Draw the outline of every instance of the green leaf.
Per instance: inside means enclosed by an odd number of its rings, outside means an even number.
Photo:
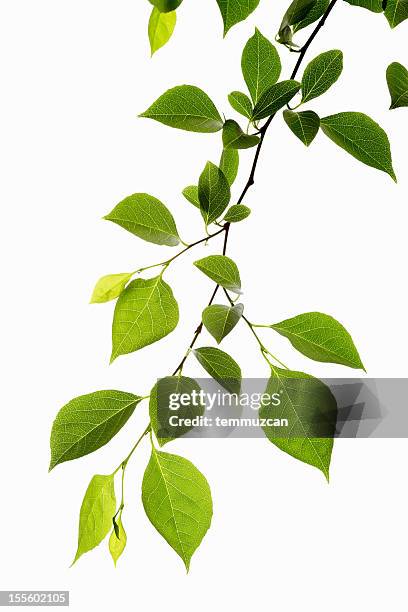
[[[233,330],[241,318],[243,313],[244,308],[243,304],[238,304],[233,306],[219,305],[211,305],[205,308],[202,314],[202,321],[207,330],[214,338],[218,344]]]
[[[194,262],[195,266],[215,282],[226,289],[238,294],[242,293],[241,290],[241,282],[238,268],[233,260],[224,255],[211,255]]]
[[[293,25],[293,32],[295,33],[298,31],[307,27],[321,18],[328,8],[331,0],[317,0],[315,4],[307,14],[305,18]]]
[[[56,417],[52,427],[50,442],[51,452],[50,471],[58,464],[84,456],[95,451],[103,446],[112,439],[129,419],[138,403],[141,401],[141,397],[125,392],[113,390],[104,390],[76,397],[61,408]]]
[[[344,327],[337,320],[330,316],[319,312],[307,312],[270,326],[277,332],[290,340],[291,344],[304,355],[316,361],[340,364],[357,369],[364,369],[361,359],[350,335]]]
[[[387,0],[386,7],[384,13],[388,21],[391,28],[394,28],[407,19],[408,19],[408,0]]]
[[[159,11],[155,6],[152,11],[149,21],[148,28],[148,33],[151,50],[151,55],[153,55],[156,51],[162,47],[168,42],[172,35],[176,24],[176,12],[174,11],[164,13]]]
[[[381,13],[384,9],[383,10],[382,0],[345,0],[351,5],[358,6],[369,10],[376,13]]]
[[[224,174],[216,165],[208,161],[199,179],[198,190],[198,194],[200,205],[200,210],[206,225],[208,225],[216,220],[224,211],[228,205],[231,196],[229,184]]]
[[[124,289],[126,285],[135,272],[129,273],[122,273],[103,276],[96,283],[91,299],[91,303],[105,303],[118,297]]]
[[[285,110],[283,113],[284,120],[293,133],[307,146],[309,146],[316,136],[320,126],[320,119],[318,115],[312,111],[305,111],[297,113],[290,110]]]
[[[391,98],[391,104],[390,109],[394,109],[408,106],[408,70],[401,64],[395,61],[388,66],[386,74],[387,82]]]
[[[263,93],[255,106],[253,113],[253,120],[259,120],[271,116],[288,103],[296,94],[300,89],[300,83],[294,80],[286,80],[276,84]]]
[[[173,216],[164,204],[156,198],[146,193],[136,193],[124,199],[107,215],[103,218],[115,223],[138,237],[150,242],[161,245],[174,246],[178,245],[180,241]]]
[[[198,186],[192,185],[188,186],[184,189],[183,189],[182,193],[187,200],[192,204],[198,208],[200,208],[200,205],[198,195]]]
[[[293,33],[291,27],[306,20],[310,16],[312,11],[317,3],[317,0],[293,0],[293,1],[287,10],[280,25],[277,40],[279,43],[287,45],[288,47],[297,46],[292,43],[292,37]]]
[[[183,0],[149,0],[150,3],[156,7],[159,11],[163,13],[167,13],[171,11],[174,11],[181,4]]]
[[[272,43],[260,33],[259,29],[255,29],[254,35],[249,39],[244,48],[241,61],[242,72],[246,83],[254,104],[257,102],[261,94],[268,89],[278,81],[281,71],[281,63],[278,52]]]
[[[223,220],[230,223],[240,222],[246,218],[250,215],[251,211],[247,206],[241,204],[239,205],[234,205],[229,208]]]
[[[87,489],[81,506],[79,523],[78,540],[78,547],[73,564],[85,553],[91,550],[100,544],[108,534],[112,526],[112,519],[115,513],[116,507],[116,501],[114,487],[114,475],[94,475]]]
[[[253,147],[259,143],[260,139],[258,136],[245,134],[242,130],[238,123],[233,120],[227,120],[224,125],[223,130],[223,141],[224,149],[245,149]]]
[[[152,453],[144,475],[142,486],[142,500],[145,511],[150,521],[156,529],[182,559],[188,572],[192,556],[210,527],[212,516],[212,503],[211,492],[207,481],[201,472],[189,461],[182,457],[162,452],[152,448]]]
[[[171,127],[177,128],[189,131],[206,133],[217,132],[222,128],[223,122],[216,107],[206,93],[199,88],[191,85],[181,85],[168,90],[153,103],[145,112],[140,115],[142,117],[153,119]]]
[[[251,120],[253,107],[251,101],[247,95],[239,91],[232,91],[228,96],[229,102],[233,109],[245,117]]]
[[[174,330],[178,323],[179,317],[179,309],[170,286],[159,276],[149,279],[137,279],[131,282],[118,299],[114,313],[112,332],[112,351],[111,362],[115,360],[118,356],[136,351],[165,337]]]
[[[247,18],[257,7],[259,3],[259,0],[216,0],[221,13],[224,25],[224,37],[231,27]]]
[[[240,367],[232,357],[225,352],[215,347],[202,347],[193,351],[193,352],[199,362],[209,375],[213,378],[223,387],[232,394],[240,394],[242,376]]]
[[[194,427],[180,422],[173,424],[170,418],[176,416],[181,419],[192,419],[203,415],[205,410],[205,406],[199,398],[201,388],[194,379],[183,376],[171,376],[160,379],[152,389],[150,396],[149,409],[152,428],[158,441],[161,446],[185,434]],[[188,395],[192,400],[196,396],[197,402],[190,401],[187,405],[181,405],[177,409],[172,407],[172,399],[183,394]]]
[[[396,182],[396,177],[393,168],[389,141],[387,135],[383,129],[369,117],[363,113],[351,112],[344,112],[338,114],[329,116],[321,119],[321,128],[325,134],[339,146],[345,150],[358,160],[367,165],[385,172]]]
[[[302,104],[325,93],[338,79],[343,69],[343,53],[339,50],[332,50],[323,53],[316,57],[307,65],[302,78]]]
[[[123,526],[121,517],[120,515],[117,521],[116,520],[117,529],[114,528],[111,533],[109,541],[109,550],[115,565],[116,566],[118,560],[122,554],[126,546],[127,540],[127,536]]]
[[[223,150],[220,161],[220,170],[222,171],[230,186],[232,186],[237,176],[239,165],[239,154],[237,149],[229,149],[227,150]]]
[[[329,470],[337,416],[337,408],[336,401],[328,387],[319,380],[306,374],[274,367],[265,392],[271,396],[279,394],[280,402],[278,406],[263,404],[259,411],[260,419],[287,419],[289,425],[285,433],[287,437],[282,437],[282,429],[268,424],[263,429],[268,439],[279,448],[297,459],[315,467],[322,471],[328,481],[329,479]]]

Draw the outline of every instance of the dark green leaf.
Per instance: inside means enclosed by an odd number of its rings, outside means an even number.
[[[218,5],[223,19],[224,27],[224,37],[232,26],[244,20],[255,10],[259,3],[259,0],[217,0]]]
[[[383,10],[382,0],[345,0],[351,5],[358,6],[369,10],[376,13],[381,13],[384,9]]]
[[[150,3],[156,7],[159,11],[163,13],[167,13],[171,11],[173,11],[181,4],[183,0],[149,0]]]
[[[317,0],[315,4],[307,14],[305,18],[293,25],[293,32],[295,33],[300,30],[307,27],[321,18],[326,11],[330,3],[330,0]]]
[[[312,111],[294,112],[286,109],[283,113],[284,120],[293,133],[308,147],[314,139],[320,127],[320,120],[317,114]]]
[[[226,150],[223,150],[220,161],[220,169],[223,173],[231,187],[234,182],[238,173],[239,163],[239,154],[237,149],[230,149]]]
[[[202,321],[207,330],[214,338],[218,344],[232,331],[242,317],[244,308],[243,304],[238,304],[233,306],[219,305],[212,305],[205,308],[202,314]]]
[[[242,375],[240,367],[232,357],[225,352],[215,347],[202,347],[193,351],[196,358],[209,375],[213,378],[223,387],[231,393],[236,394],[240,393]]]
[[[281,71],[281,63],[278,52],[272,43],[260,33],[259,29],[255,29],[255,34],[249,39],[244,48],[241,62],[242,72],[246,83],[254,104],[257,102],[261,94],[268,89],[278,81]]]
[[[263,93],[255,106],[253,113],[253,120],[259,120],[271,116],[288,103],[296,94],[300,88],[300,83],[294,80],[286,80],[276,84]]]
[[[223,130],[223,141],[224,149],[247,149],[255,146],[259,143],[260,137],[253,135],[248,135],[244,133],[238,123],[233,120],[227,120],[224,125]]]
[[[198,208],[200,208],[200,206],[198,194],[198,186],[192,185],[191,186],[187,186],[182,192],[182,193],[187,200],[192,204]]]
[[[229,102],[233,109],[245,117],[251,120],[253,107],[251,101],[247,95],[239,91],[234,91],[228,95]]]
[[[391,27],[394,28],[407,19],[408,19],[408,0],[387,0],[386,7],[384,13]]]
[[[230,223],[240,222],[246,218],[250,215],[251,211],[247,206],[240,204],[238,205],[234,205],[229,208],[223,220]]]
[[[225,255],[210,255],[193,263],[195,266],[215,282],[226,289],[238,294],[241,294],[241,282],[238,269],[234,261]]]
[[[148,28],[148,33],[151,50],[151,55],[153,55],[156,51],[162,47],[168,42],[172,35],[176,24],[176,12],[174,11],[164,13],[159,11],[155,6],[152,11],[149,21]]]
[[[317,3],[317,0],[293,0],[293,1],[287,10],[280,25],[277,39],[279,43],[287,45],[288,47],[297,46],[292,43],[292,38],[293,32],[291,26],[295,26],[295,25],[305,21],[309,16]]]
[[[391,104],[390,109],[395,109],[399,107],[404,107],[408,106],[408,71],[402,64],[395,62],[388,66],[386,74],[388,87],[391,97]]]
[[[216,165],[208,161],[199,179],[198,190],[198,194],[201,213],[206,225],[208,225],[216,220],[224,211],[228,205],[231,196],[229,184],[224,174]]]
[[[302,87],[302,104],[325,93],[338,79],[343,69],[343,53],[339,50],[332,50],[323,53],[312,60],[307,66],[304,72],[301,83]]]

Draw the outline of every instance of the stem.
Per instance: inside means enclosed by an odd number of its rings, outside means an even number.
[[[123,471],[122,475],[122,479],[124,476],[124,472],[126,468],[128,462],[136,449],[144,437],[150,432],[151,428],[150,422],[137,441],[134,445],[131,450],[127,456],[119,465],[113,473],[114,475],[122,468]]]

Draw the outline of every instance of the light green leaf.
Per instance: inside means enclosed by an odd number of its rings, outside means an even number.
[[[287,419],[289,425],[285,429],[271,425],[264,426],[263,429],[269,440],[279,448],[297,459],[313,466],[322,471],[328,481],[329,479],[329,470],[337,416],[337,404],[329,388],[319,380],[306,374],[274,367],[265,392],[271,397],[276,393],[280,399],[279,405],[265,404],[260,408],[259,414],[261,419]]]
[[[261,94],[268,89],[278,81],[281,71],[281,63],[278,52],[272,43],[260,33],[259,29],[255,29],[254,35],[249,39],[244,48],[241,61],[242,72],[246,83],[254,104],[257,102]]]
[[[185,434],[194,427],[184,423],[186,422],[173,424],[171,417],[175,416],[181,419],[193,419],[204,414],[205,406],[201,401],[199,397],[201,389],[197,382],[194,379],[183,376],[170,376],[161,379],[155,384],[150,394],[149,411],[152,428],[158,441],[161,446]],[[172,399],[184,394],[192,399],[190,402],[173,408]]]
[[[189,131],[206,133],[217,132],[222,128],[223,122],[216,107],[206,93],[199,88],[191,85],[181,85],[168,90],[153,103],[145,112],[140,115],[142,117],[153,119],[171,127],[177,128]]]
[[[293,32],[295,33],[298,31],[307,27],[321,18],[328,8],[331,0],[317,0],[315,4],[307,14],[305,18],[293,25]]]
[[[159,276],[149,279],[137,279],[131,282],[118,299],[114,314],[112,330],[112,351],[111,362],[115,360],[118,356],[136,351],[163,338],[173,331],[178,324],[179,316],[179,309],[170,286]]]
[[[408,106],[408,71],[402,64],[395,62],[389,65],[386,72],[387,82],[391,98],[391,104],[390,109],[394,109]]]
[[[190,185],[183,189],[182,193],[187,200],[192,204],[198,208],[200,208],[200,206],[198,194],[198,186],[192,185]]]
[[[122,523],[121,514],[116,522],[117,530],[113,529],[110,536],[109,543],[109,550],[115,565],[116,566],[118,560],[122,554],[126,546],[127,540],[127,536]]]
[[[284,120],[293,133],[307,146],[309,146],[317,134],[320,126],[320,119],[317,114],[312,111],[294,112],[286,109],[283,113]]]
[[[232,91],[228,96],[229,102],[233,109],[242,115],[251,120],[253,107],[251,101],[247,95],[239,91]]]
[[[274,114],[292,99],[300,89],[300,83],[294,80],[286,80],[275,84],[261,95],[253,111],[253,120],[259,120],[268,117]]]
[[[154,6],[149,20],[148,29],[148,33],[151,50],[151,55],[153,55],[156,51],[162,47],[168,42],[172,35],[175,27],[177,18],[175,11],[167,12],[161,12]]]
[[[338,79],[343,69],[343,53],[339,50],[332,50],[323,53],[316,57],[307,65],[302,78],[302,104],[325,93]]]
[[[104,303],[117,298],[124,289],[126,285],[133,275],[135,273],[131,272],[132,273],[122,273],[103,276],[96,283],[91,299],[91,303]]]
[[[194,262],[195,266],[215,282],[226,289],[238,294],[242,293],[241,290],[241,282],[238,269],[234,261],[225,255],[211,255]]]
[[[167,13],[174,10],[179,7],[183,0],[149,0],[150,3],[156,7],[159,11],[163,13]]]
[[[224,37],[232,26],[244,20],[255,10],[259,3],[259,0],[217,0],[218,5],[223,19],[224,27]]]
[[[209,375],[213,378],[223,387],[232,394],[240,394],[242,376],[240,367],[230,355],[220,349],[213,347],[202,347],[193,351],[193,352],[199,362]]]
[[[103,218],[115,223],[138,237],[150,242],[161,245],[174,246],[178,245],[180,241],[174,219],[172,215],[165,205],[158,199],[146,193],[136,193],[124,199],[107,215]]]
[[[388,21],[391,28],[394,28],[407,19],[408,19],[408,0],[387,0],[386,7],[384,13]]]
[[[316,361],[339,364],[358,369],[364,369],[359,354],[349,333],[337,320],[330,316],[319,312],[308,312],[283,321],[271,326],[275,331],[289,339],[292,345],[304,355]]]
[[[389,141],[387,135],[383,129],[369,117],[363,113],[351,112],[345,112],[327,117],[321,119],[321,128],[325,134],[339,146],[345,150],[358,160],[367,165],[385,172],[396,182],[396,177],[393,168]]]
[[[198,190],[198,194],[200,205],[200,210],[206,225],[208,225],[213,222],[223,213],[229,202],[231,196],[229,184],[224,174],[216,165],[208,161],[199,179]]]
[[[230,186],[232,186],[237,176],[239,165],[239,154],[237,149],[229,149],[227,150],[223,150],[220,161],[220,170],[222,171]]]
[[[380,13],[383,12],[382,0],[345,0],[351,5],[358,6],[369,10],[376,13]]]
[[[242,221],[250,215],[251,211],[247,206],[241,204],[239,205],[234,205],[229,208],[223,220],[230,223],[234,223]]]
[[[144,475],[142,486],[142,500],[145,511],[152,524],[181,558],[188,572],[193,553],[197,549],[210,526],[212,517],[212,503],[211,492],[207,481],[201,472],[189,461],[182,457],[162,452],[152,448],[152,453]]]
[[[259,143],[260,139],[258,136],[245,134],[242,130],[238,123],[233,120],[227,120],[224,125],[223,130],[223,141],[224,149],[245,149],[253,147]]]
[[[138,403],[141,401],[141,397],[125,392],[113,390],[104,390],[76,397],[61,408],[56,417],[52,427],[50,442],[51,452],[50,471],[58,464],[84,456],[95,451],[103,446],[112,439],[129,419]]]
[[[218,344],[232,331],[242,317],[244,308],[243,304],[238,304],[233,306],[219,305],[211,305],[205,308],[202,314],[202,321],[207,330],[214,338]]]
[[[112,519],[116,510],[116,501],[114,487],[114,477],[112,473],[111,475],[94,475],[87,489],[81,506],[79,523],[78,540],[78,547],[73,564],[85,553],[91,550],[100,544],[108,534],[112,526]]]

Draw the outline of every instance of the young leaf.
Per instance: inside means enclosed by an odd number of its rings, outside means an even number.
[[[251,120],[253,108],[251,101],[246,94],[239,91],[234,91],[228,95],[229,102],[233,109],[245,117]]]
[[[228,182],[230,186],[232,186],[236,178],[238,172],[239,164],[239,154],[237,149],[229,149],[227,150],[223,150],[220,161],[220,169],[224,175]]]
[[[224,149],[247,149],[255,146],[259,143],[260,137],[253,135],[248,135],[244,133],[238,123],[233,120],[227,120],[224,125],[223,130],[223,141]]]
[[[317,312],[310,312],[301,314],[271,326],[275,331],[289,339],[294,348],[314,361],[341,364],[356,369],[364,369],[359,354],[349,333],[339,322],[329,315]]]
[[[199,399],[201,388],[194,379],[183,376],[171,376],[160,379],[154,386],[150,394],[149,411],[152,428],[158,441],[161,446],[183,435],[194,427],[183,424],[173,424],[170,420],[171,416],[176,416],[181,419],[193,419],[204,414],[205,406]],[[179,397],[184,394],[192,399],[185,405],[180,402],[180,406],[176,408],[172,408],[172,398]]]
[[[166,12],[161,12],[154,6],[149,20],[148,29],[148,33],[152,57],[155,52],[166,44],[172,36],[176,23],[176,11]]]
[[[131,416],[137,404],[141,401],[141,397],[129,393],[113,390],[104,390],[80,396],[67,403],[58,413],[52,427],[50,442],[51,452],[50,471],[58,464],[84,456],[97,450],[109,442],[119,431]]]
[[[302,78],[302,104],[325,93],[338,79],[343,69],[343,53],[339,50],[332,50],[323,53],[316,57],[307,65]]]
[[[217,381],[220,385],[233,394],[240,394],[242,376],[240,367],[232,357],[225,352],[215,347],[203,347],[192,351],[199,362],[209,375]]]
[[[249,39],[244,48],[241,61],[242,72],[246,83],[254,104],[257,102],[261,94],[268,89],[278,81],[281,71],[281,63],[279,55],[273,44],[259,32],[256,28],[254,35]]]
[[[390,109],[394,109],[408,106],[408,71],[404,66],[397,62],[393,62],[388,66],[386,74],[387,82],[391,98],[391,104]]]
[[[80,513],[77,551],[73,563],[74,563],[85,553],[91,550],[100,544],[108,534],[112,526],[112,519],[115,513],[116,507],[116,501],[114,487],[114,477],[112,473],[111,475],[94,475],[85,494],[81,507]]]
[[[408,4],[407,0],[387,0],[385,9],[384,14],[388,21],[391,28],[394,28],[407,19],[408,19]]]
[[[136,351],[165,337],[174,330],[178,323],[179,317],[179,309],[170,286],[159,276],[149,279],[137,279],[131,282],[118,299],[114,313],[112,329],[112,350],[111,363],[119,356]]]
[[[281,108],[287,104],[296,94],[300,89],[300,83],[294,80],[285,80],[274,85],[263,93],[260,97],[254,108],[253,115],[253,120],[259,120],[270,116],[276,113]]]
[[[116,522],[117,530],[113,529],[110,536],[109,543],[109,550],[116,568],[116,565],[118,560],[122,554],[126,546],[127,540],[127,536],[125,531],[123,527],[121,514]]]
[[[216,0],[221,13],[224,25],[224,37],[232,26],[244,20],[255,10],[259,3],[259,0]]]
[[[195,266],[215,282],[226,289],[238,294],[242,293],[241,290],[241,282],[238,269],[234,261],[228,257],[223,255],[211,255],[194,262]]]
[[[163,13],[167,13],[171,11],[174,11],[181,4],[183,0],[149,0],[150,3],[156,7],[159,11]]]
[[[317,0],[315,4],[307,14],[305,18],[293,25],[293,32],[295,33],[298,31],[307,27],[318,20],[323,16],[330,4],[330,0]]]
[[[393,168],[389,141],[387,135],[383,129],[369,117],[363,113],[351,112],[345,112],[329,116],[321,119],[321,128],[326,135],[334,142],[364,164],[375,168],[385,172],[396,182],[396,177]]]
[[[91,299],[90,303],[105,303],[118,297],[124,289],[126,285],[133,275],[135,273],[131,272],[132,273],[122,273],[103,276],[96,283]]]
[[[316,136],[320,126],[320,119],[317,114],[312,111],[294,112],[290,110],[285,110],[283,113],[284,120],[293,133],[307,146],[309,146]]]
[[[243,220],[248,217],[251,211],[247,206],[241,204],[239,205],[234,205],[229,208],[224,218],[224,221],[231,223],[239,222]]]
[[[146,193],[136,193],[122,200],[104,219],[111,221],[122,227],[131,233],[147,241],[161,245],[174,246],[178,245],[180,241],[174,219],[172,215],[165,205],[158,199]]]
[[[308,18],[317,2],[317,0],[293,0],[293,1],[287,10],[282,20],[279,30],[277,40],[279,43],[289,46],[287,47],[297,46],[292,44],[292,27]]]
[[[280,404],[276,406],[264,403],[260,409],[259,414],[261,419],[287,419],[289,426],[286,432],[286,437],[282,437],[282,428],[277,428],[273,426],[264,426],[263,429],[268,439],[279,448],[297,459],[313,466],[322,471],[328,481],[329,479],[329,470],[337,416],[337,404],[329,388],[319,380],[303,373],[273,367],[266,391],[268,395],[279,394]]]
[[[211,305],[205,308],[202,314],[202,321],[207,330],[214,338],[218,344],[232,331],[242,317],[244,308],[243,304],[238,304],[233,306],[219,305]]]
[[[182,457],[162,452],[152,448],[151,457],[145,472],[142,485],[142,500],[145,511],[150,521],[156,529],[182,559],[188,572],[192,555],[198,547],[210,526],[212,517],[212,503],[211,492],[207,481],[201,472],[189,461]]]
[[[206,225],[208,225],[216,220],[222,214],[229,203],[231,195],[229,184],[224,174],[216,165],[208,161],[199,179],[198,190],[198,194],[200,205],[200,210]]]
[[[145,112],[140,115],[142,117],[153,119],[171,127],[177,128],[189,131],[206,133],[217,132],[222,128],[223,122],[214,104],[205,92],[196,86],[188,85],[181,85],[168,90],[153,103]]]
[[[198,186],[192,185],[188,186],[184,189],[183,189],[182,193],[187,200],[192,204],[198,208],[200,208],[200,206],[198,194]]]
[[[383,12],[383,4],[382,0],[345,0],[351,5],[358,6],[369,10],[376,13],[380,13]]]

